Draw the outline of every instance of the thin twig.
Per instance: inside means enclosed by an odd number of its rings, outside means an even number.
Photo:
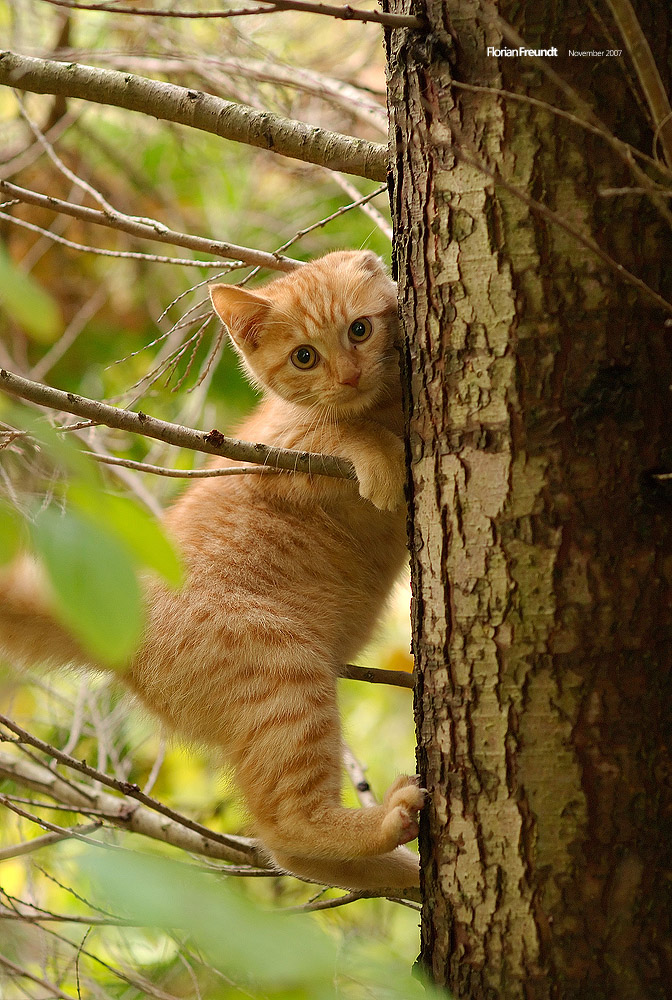
[[[200,827],[171,809],[171,819],[166,818],[166,807],[157,802],[158,808],[139,805],[127,795],[120,798],[101,791],[96,791],[80,782],[68,781],[43,765],[34,765],[0,752],[0,774],[22,785],[48,796],[78,812],[86,814],[92,800],[100,816],[109,823],[123,830],[144,835],[189,852],[222,861],[230,861],[235,864],[260,863],[254,841],[244,838],[223,836],[202,827],[207,836],[191,827]],[[42,803],[42,808],[49,804]]]
[[[104,926],[137,927],[150,926],[131,919],[110,918],[91,916],[80,916],[54,913],[36,914],[21,910],[13,911],[0,908],[0,920],[20,921],[24,923],[39,924],[50,922],[80,924],[91,926]]]
[[[659,165],[655,160],[613,134],[589,108],[589,118],[584,118],[531,96],[489,86],[475,85],[453,80],[450,85],[457,89],[477,93],[488,93],[539,108],[578,127],[583,129],[600,138],[610,146],[633,175],[641,184],[653,203],[667,223],[672,227],[672,213],[661,198],[666,191],[653,182],[648,175],[636,161],[640,160],[648,166],[659,169]],[[556,84],[557,75],[552,70],[548,70]],[[539,63],[547,70],[546,61],[539,58]],[[668,171],[664,169],[664,175],[668,176]]]
[[[347,5],[340,7],[319,3],[311,3],[304,0],[258,0],[268,7],[241,8],[224,11],[183,11],[162,9],[125,7],[110,3],[89,4],[67,0],[44,0],[50,5],[72,9],[76,9],[142,16],[187,19],[220,19],[248,15],[279,12],[291,10],[330,16],[337,19],[376,23],[389,27],[400,27],[420,29],[427,26],[424,21],[414,15],[398,15],[374,11],[359,10]]]
[[[81,244],[60,236],[53,232],[28,221],[0,211],[0,218],[26,229],[39,233],[54,242],[72,249],[100,256],[127,259],[143,260],[151,262],[210,269],[221,269],[221,261],[207,261],[150,254],[138,251],[121,251],[113,250]]]
[[[380,898],[381,893],[375,891],[361,890],[353,890],[335,898],[314,900],[295,906],[283,908],[278,912],[285,914],[292,914],[318,911],[336,908],[362,899],[373,898]],[[420,901],[420,893],[418,889],[404,890],[404,897],[393,896],[389,893],[383,896],[391,902]]]
[[[93,798],[107,822],[124,830],[150,837],[196,855],[201,855],[213,860],[232,861],[232,866],[217,866],[215,870],[223,875],[246,877],[277,877],[280,873],[269,865],[264,854],[258,850],[257,842],[248,838],[218,835],[157,802],[149,809],[132,801],[130,795],[119,798],[104,792],[95,792],[80,783],[67,782],[44,765],[35,766],[0,752],[0,774],[69,806],[77,812],[83,802],[89,802]],[[55,832],[68,833],[66,829],[47,824],[30,814],[24,813],[30,819],[50,828]],[[419,898],[416,889],[404,890],[403,897],[412,900]],[[93,771],[109,785],[122,784],[106,775]],[[372,890],[366,893],[367,897],[380,897],[390,892]],[[190,831],[192,827],[203,830],[207,836],[195,835]],[[19,812],[7,795],[5,804]],[[85,838],[98,847],[112,847]],[[218,841],[232,842],[234,848]],[[175,817],[174,821],[166,818],[167,813]],[[52,747],[52,754],[62,756]],[[41,803],[42,807],[49,807],[49,803]],[[42,742],[31,737],[36,744]]]
[[[16,964],[4,955],[0,954],[0,964],[16,974],[33,982],[45,989],[50,997],[56,997],[60,1000],[77,1000],[72,995],[64,992],[56,985],[31,973],[27,970]]]
[[[189,479],[210,478],[233,475],[256,474],[278,473],[280,470],[264,466],[240,466],[208,469],[185,470],[159,466],[137,461],[119,458],[108,455],[84,452],[95,461],[104,464],[132,469],[142,472],[169,478]]]
[[[313,900],[299,905],[281,908],[279,912],[284,915],[303,913],[337,908],[339,907],[361,899],[371,898],[368,892],[363,890],[356,890],[343,894],[335,898]]]
[[[418,912],[422,912],[422,907],[420,903],[409,900],[399,897],[386,896],[387,901],[401,905]]]
[[[16,153],[11,153],[7,160],[0,156],[0,178],[11,177],[29,166],[43,155],[44,147],[36,141]],[[43,135],[49,140],[56,141],[71,127],[75,124],[82,113],[80,109],[76,114],[70,113],[62,118]]]
[[[634,161],[634,155],[644,159],[647,164],[655,166],[659,173],[669,179],[671,175],[670,170],[664,163],[649,158],[633,150],[625,143],[612,136],[610,141],[625,163],[643,186],[648,188],[650,201],[668,224],[672,225],[672,215],[664,200],[657,194],[656,187],[645,172]],[[605,135],[609,134],[609,130],[595,113],[589,103],[550,66],[549,60],[534,56],[524,57],[535,66],[567,97],[586,120],[599,128]],[[490,19],[493,24],[497,26],[507,41],[518,47],[525,47],[525,42],[516,30],[500,17],[493,15]]]
[[[28,125],[36,139],[45,151],[49,158],[59,171],[75,185],[88,194],[100,205],[102,209],[111,215],[121,215],[104,197],[100,192],[85,180],[70,170],[41,130],[27,113],[22,96],[19,91],[13,90],[19,106],[21,115]]]
[[[79,805],[74,809],[72,803],[58,803],[54,801],[47,803],[23,796],[11,795],[5,792],[5,798],[17,803],[29,806],[33,808],[47,808],[50,810],[68,812],[76,811],[78,814],[88,816],[96,816],[102,819],[109,818],[107,813],[103,810],[99,808],[97,809]],[[0,769],[9,759],[0,753]]]
[[[623,280],[632,285],[664,311],[672,315],[672,304],[660,295],[645,282],[619,263],[605,251],[589,236],[581,232],[568,222],[563,216],[547,207],[504,179],[498,171],[489,169],[479,158],[467,151],[452,130],[452,149],[456,157],[488,177],[496,184],[524,203],[534,212],[561,228],[598,257]]]
[[[301,262],[275,253],[269,253],[222,241],[210,240],[206,238],[174,231],[165,226],[156,219],[140,221],[128,216],[111,215],[107,212],[79,205],[17,186],[9,182],[0,180],[0,190],[5,191],[22,202],[46,208],[81,220],[121,231],[140,238],[175,245],[229,259],[239,263],[287,272],[301,266]]]
[[[198,834],[202,838],[213,841],[238,852],[249,848],[249,842],[242,839],[218,833],[185,817],[142,792],[138,786],[132,783],[118,780],[59,750],[55,747],[35,737],[4,715],[0,715],[0,723],[25,742],[68,767],[120,792],[125,795],[142,803],[155,811]],[[89,794],[90,800],[96,797]]]
[[[363,213],[368,216],[380,231],[385,235],[388,240],[392,241],[393,237],[393,230],[391,225],[379,211],[372,205],[368,204],[369,198],[354,201],[352,207],[359,205],[362,209]],[[329,176],[331,180],[339,186],[349,197],[356,198],[358,193],[357,188],[346,177],[339,173],[331,171]],[[374,196],[380,193],[387,193],[387,185],[383,185],[379,190],[373,193]]]
[[[81,306],[65,328],[62,334],[49,350],[33,367],[30,372],[31,377],[37,381],[41,381],[68,349],[69,349],[86,326],[86,325],[105,303],[108,294],[105,287],[101,285],[90,298],[85,298]]]
[[[342,753],[344,764],[356,793],[361,806],[365,808],[369,808],[377,805],[377,800],[366,777],[365,770],[357,759],[349,746],[344,744]]]
[[[91,846],[104,849],[108,848],[109,845],[93,839],[81,833],[77,832],[75,828],[66,828],[49,822],[21,808],[7,796],[0,794],[0,804],[22,818],[34,823],[43,829],[58,835],[62,839],[72,838]],[[101,829],[101,824],[95,824],[95,829]],[[119,850],[117,847],[112,849]]]
[[[158,750],[149,775],[142,790],[146,794],[150,794],[158,777],[165,758],[166,748],[166,739],[165,734],[161,733]]]
[[[656,143],[659,138],[666,165],[672,168],[672,109],[667,93],[646,38],[630,0],[607,0],[641,85],[650,112],[654,130],[654,157],[656,153]]]
[[[619,187],[617,188],[600,188],[596,191],[600,197],[606,197],[627,196],[634,195],[638,196],[650,194],[650,188],[638,187]],[[667,190],[656,186],[655,191],[658,196],[668,198],[672,197],[672,190]]]
[[[330,215],[310,225],[299,231],[274,252],[280,253],[287,249],[306,235],[315,230],[324,226],[348,212],[356,208],[364,206],[374,198],[382,194],[387,194],[387,185],[383,185],[368,194],[361,196],[354,186],[349,185],[347,189],[348,196],[355,198],[352,202],[342,206]],[[336,173],[335,177],[339,177]]]

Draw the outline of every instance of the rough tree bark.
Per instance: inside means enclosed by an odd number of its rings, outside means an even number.
[[[387,33],[396,260],[404,325],[408,439],[412,466],[410,532],[420,768],[432,795],[421,835],[425,897],[422,925],[422,960],[434,980],[462,998],[624,998],[668,998],[672,974],[671,909],[672,877],[672,718],[671,713],[672,505],[649,473],[671,467],[671,356],[664,311],[630,286],[603,260],[473,165],[477,161],[593,238],[612,256],[670,300],[669,230],[647,197],[600,197],[599,190],[634,184],[628,169],[604,140],[547,111],[497,94],[460,88],[453,82],[512,91],[575,110],[534,61],[488,58],[485,46],[502,46],[502,35],[488,14],[497,13],[535,47],[558,46],[560,57],[551,62],[615,133],[650,153],[653,135],[628,86],[624,58],[567,58],[567,50],[622,48],[606,7],[599,10],[612,40],[579,0],[501,0],[498,7],[454,0],[390,0],[389,10],[426,15],[430,35],[398,30]],[[639,0],[634,5],[664,75],[672,27],[671,10]]]

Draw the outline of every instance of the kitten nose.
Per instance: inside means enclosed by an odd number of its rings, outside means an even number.
[[[349,385],[353,387],[357,387],[361,377],[361,371],[355,364],[351,363],[346,364],[342,363],[339,367],[338,372],[338,380],[340,385]]]

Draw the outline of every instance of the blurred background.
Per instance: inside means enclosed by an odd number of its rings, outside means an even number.
[[[0,189],[0,365],[34,380],[191,426],[231,433],[256,400],[208,307],[207,280],[267,280],[271,273],[237,268],[204,254],[139,239],[7,198]],[[389,261],[391,235],[387,198],[379,185],[112,107],[0,89],[0,180],[98,209],[107,203],[126,215],[157,220],[175,230],[305,259],[339,248],[371,248]],[[84,862],[91,848],[72,839],[14,857],[12,848],[46,832],[32,821],[0,805],[0,950],[11,964],[0,965],[0,996],[8,999],[45,996],[45,981],[67,996],[408,996],[417,989],[406,976],[417,952],[417,911],[379,898],[291,918],[300,942],[305,925],[317,923],[331,943],[329,976],[286,980],[225,973],[228,958],[211,958],[174,931],[114,925],[95,906],[96,882]],[[386,143],[384,53],[380,26],[291,12],[218,20],[176,19],[59,8],[41,0],[0,0],[0,34],[3,46],[19,53],[121,70],[176,83],[356,137]],[[18,676],[8,663],[0,668],[0,711],[34,734],[115,777],[136,783],[175,809],[216,830],[246,834],[246,818],[211,753],[170,740],[108,679],[70,674]],[[396,774],[415,769],[411,691],[341,680],[345,737],[379,797]],[[62,473],[47,446],[37,447],[22,433],[33,412],[0,396],[0,480],[7,525],[17,510],[31,519],[36,509],[63,504],[59,484]],[[185,469],[201,466],[206,457],[98,426],[76,431],[85,448],[122,458]],[[375,644],[360,659],[369,666],[411,671],[408,584],[401,580]],[[105,466],[97,487],[155,515],[185,486],[181,481]],[[277,909],[306,903],[315,888],[288,878],[235,880],[238,895]],[[62,827],[82,822],[81,816],[37,805],[47,801],[6,779],[0,789],[16,806]],[[181,852],[130,834],[107,830],[98,836],[119,847],[175,859]],[[37,920],[41,911],[81,921]],[[216,6],[197,0],[187,9],[204,11]],[[347,208],[377,190],[369,202]],[[19,753],[4,741],[2,753]],[[358,802],[349,784],[347,802]],[[269,943],[260,930],[259,950]]]

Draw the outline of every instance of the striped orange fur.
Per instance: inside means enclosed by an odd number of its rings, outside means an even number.
[[[179,592],[148,583],[148,628],[144,643],[125,677],[146,705],[188,738],[220,747],[231,764],[260,838],[280,867],[298,875],[349,888],[406,887],[419,884],[417,857],[401,846],[415,837],[424,794],[413,778],[398,778],[379,807],[349,810],[341,804],[342,752],[336,685],[338,666],[351,660],[367,642],[406,557],[402,424],[396,339],[396,290],[377,256],[367,251],[331,253],[254,291],[218,284],[211,289],[212,300],[254,382],[264,390],[264,400],[240,430],[238,436],[284,447],[343,456],[353,463],[358,481],[285,473],[204,479],[193,484],[166,514],[166,526],[184,555],[189,581]],[[17,574],[0,589],[0,642],[13,654],[38,660],[46,629],[55,659],[82,659],[72,640],[55,624],[49,629],[45,609]]]

